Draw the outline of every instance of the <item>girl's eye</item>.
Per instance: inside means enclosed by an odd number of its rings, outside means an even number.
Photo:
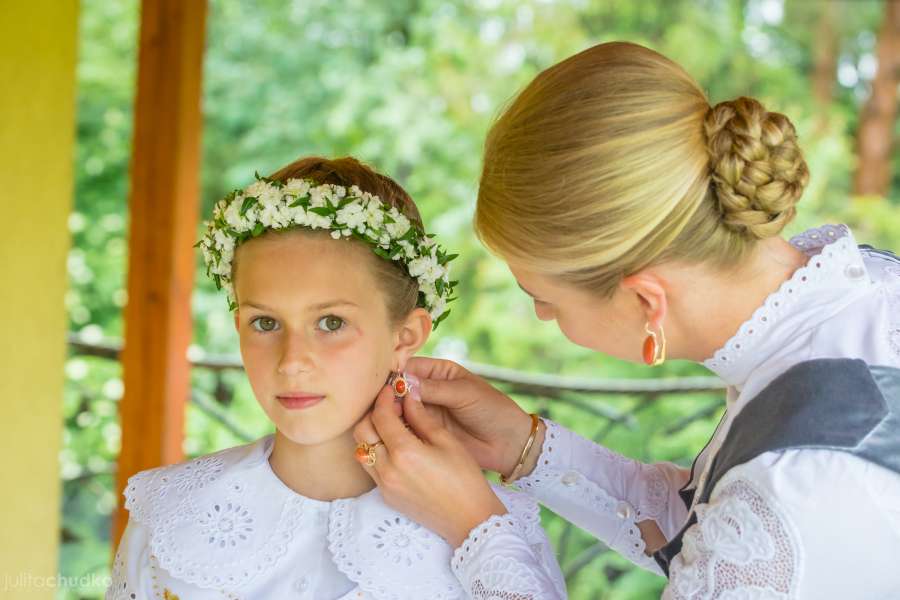
[[[320,330],[331,333],[335,332],[342,328],[344,324],[344,320],[339,317],[333,315],[329,315],[324,317],[317,323]]]
[[[270,332],[276,330],[277,321],[271,318],[267,317],[259,317],[252,320],[251,325],[256,331],[265,332]],[[260,328],[255,327],[256,324],[260,324]]]

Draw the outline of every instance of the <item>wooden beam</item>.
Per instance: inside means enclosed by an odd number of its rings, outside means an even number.
[[[189,394],[190,372],[186,351],[192,336],[190,303],[195,267],[194,249],[199,209],[199,173],[201,121],[201,84],[207,0],[143,0],[142,5],[129,206],[130,216],[128,299],[125,311],[125,342],[122,359],[125,391],[120,406],[122,445],[117,472],[118,509],[113,522],[113,541],[116,546],[129,516],[122,506],[122,492],[129,477],[140,470],[181,461],[185,408]]]

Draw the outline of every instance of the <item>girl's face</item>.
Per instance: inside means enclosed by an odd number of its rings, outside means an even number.
[[[334,240],[326,235],[301,233],[254,238],[239,246],[235,278],[238,307],[235,318],[244,366],[257,401],[282,435],[299,444],[312,445],[331,440],[352,429],[369,408],[392,370],[399,370],[425,339],[409,347],[401,328],[391,326],[383,294],[377,286],[369,261],[368,248],[345,240]]]

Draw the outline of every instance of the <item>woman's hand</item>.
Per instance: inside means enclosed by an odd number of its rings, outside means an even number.
[[[443,537],[455,548],[462,544],[473,528],[494,514],[501,515],[508,511],[488,483],[478,465],[458,440],[411,394],[407,394],[401,406],[397,406],[391,387],[386,386],[380,393],[372,410],[355,426],[353,434],[357,442],[373,444],[380,440],[385,444],[375,447],[375,465],[362,465],[379,487],[387,504]],[[401,411],[414,433],[407,429],[400,415]]]
[[[414,356],[407,363],[405,373],[414,377],[422,400],[428,410],[466,449],[478,462],[482,468],[509,475],[517,463],[531,430],[531,417],[514,401],[484,380],[453,361]],[[521,476],[529,474],[533,468],[543,443],[544,426],[542,422]]]

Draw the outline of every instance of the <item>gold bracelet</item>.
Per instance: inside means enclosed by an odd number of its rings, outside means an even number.
[[[509,477],[500,474],[500,480],[503,485],[511,485],[518,477],[519,473],[523,467],[527,456],[533,444],[537,434],[540,420],[537,413],[530,413],[532,421],[531,431],[528,439],[520,455],[518,462]]]

